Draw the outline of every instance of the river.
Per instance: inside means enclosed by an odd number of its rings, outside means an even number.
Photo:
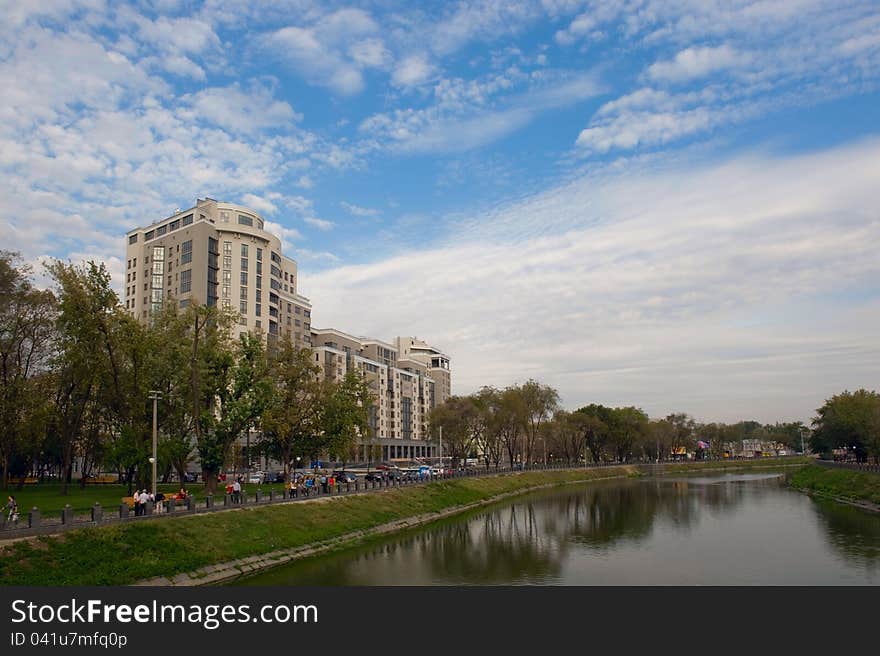
[[[241,585],[826,585],[875,585],[880,583],[880,514],[815,499],[786,487],[782,474],[730,474],[648,478],[565,486],[531,493],[416,529],[329,554],[291,563],[239,581]]]

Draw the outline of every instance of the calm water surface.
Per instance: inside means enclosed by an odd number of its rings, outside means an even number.
[[[759,585],[875,585],[880,583],[880,515],[850,507],[816,500],[785,487],[781,474],[729,474],[712,476],[626,480],[558,488],[535,493],[365,545],[280,567],[240,582],[246,585],[630,585]]]

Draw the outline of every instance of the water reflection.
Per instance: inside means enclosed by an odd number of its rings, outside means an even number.
[[[784,487],[780,475],[727,475],[714,477],[686,477],[615,481],[547,490],[366,545],[274,569],[241,583],[257,585],[450,585],[635,583],[778,584],[875,583],[880,552],[880,517],[853,508],[817,502]]]

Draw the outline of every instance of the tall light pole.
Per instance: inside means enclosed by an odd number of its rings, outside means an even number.
[[[439,447],[438,452],[440,464],[440,468],[443,468],[442,445],[442,424],[439,427]]]
[[[150,390],[148,398],[152,399],[153,403],[152,445],[152,456],[150,460],[152,467],[152,492],[154,499],[157,491],[157,402],[161,397],[161,392],[156,390]]]

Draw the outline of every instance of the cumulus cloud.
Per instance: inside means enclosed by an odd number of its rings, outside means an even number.
[[[691,47],[678,52],[672,60],[656,62],[649,67],[647,72],[650,79],[674,82],[680,82],[702,77],[721,71],[739,68],[749,64],[752,60],[752,55],[738,51],[726,44],[716,47]]]

